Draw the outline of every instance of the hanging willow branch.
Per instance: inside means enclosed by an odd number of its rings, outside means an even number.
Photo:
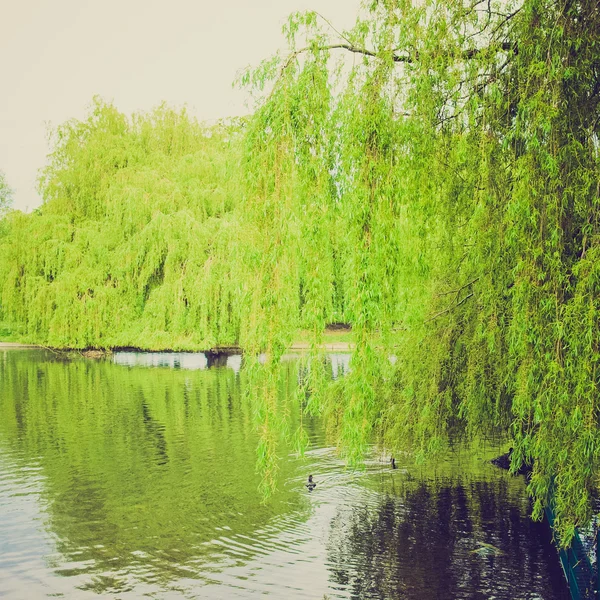
[[[430,322],[445,314],[446,314],[460,306],[475,294],[471,292],[462,299],[452,305],[441,311],[429,318],[424,321],[426,323]]]

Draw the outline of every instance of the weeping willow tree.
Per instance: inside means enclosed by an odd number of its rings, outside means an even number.
[[[48,166],[41,172],[40,187],[45,203],[30,216],[14,211],[7,216],[8,233],[0,242],[0,304],[4,320],[23,326],[25,339],[57,347],[100,347],[133,346],[145,348],[209,348],[217,344],[235,344],[239,328],[238,296],[244,292],[238,284],[236,255],[243,232],[234,211],[239,200],[240,124],[234,122],[205,128],[183,112],[163,106],[150,113],[127,118],[113,106],[95,98],[87,120],[67,122],[54,132]]]
[[[7,183],[4,173],[0,170],[0,237],[6,233],[5,217],[10,209],[12,202],[13,189]]]
[[[4,173],[0,170],[0,245],[3,237],[7,235],[8,229],[6,217],[10,209],[12,202],[12,197],[13,191],[9,186],[6,180]],[[0,310],[0,336],[5,338],[11,336],[13,332],[2,323],[2,316]]]
[[[9,209],[12,202],[12,194],[13,192],[6,180],[4,173],[0,170],[0,219],[4,216],[7,210]]]
[[[313,331],[314,349],[336,304],[353,327],[356,344],[351,373],[322,393],[317,356],[306,382],[309,408],[324,411],[348,459],[358,461],[375,432],[390,446],[412,447],[418,456],[434,452],[455,432],[471,435],[497,427],[508,429],[514,441],[513,465],[534,464],[529,488],[538,518],[553,489],[560,539],[568,543],[575,526],[590,519],[589,493],[598,476],[599,243],[600,8],[596,1],[526,0],[521,3],[493,2],[376,0],[366,4],[353,30],[340,32],[315,12],[292,15],[286,29],[290,50],[244,75],[241,82],[263,91],[263,99],[250,122],[246,138],[245,173],[249,199],[247,218],[255,223],[262,260],[255,274],[250,337],[278,360],[300,322]],[[399,358],[393,367],[386,358],[392,351]]]

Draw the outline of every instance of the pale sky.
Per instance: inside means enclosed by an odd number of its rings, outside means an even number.
[[[187,105],[191,113],[202,120],[245,114],[247,92],[231,88],[237,72],[270,56],[285,44],[281,29],[288,15],[294,11],[312,9],[326,17],[339,29],[350,28],[355,21],[360,0],[169,0],[21,0],[17,1],[1,0],[0,65],[0,169],[15,192],[13,207],[22,210],[35,208],[42,202],[36,191],[37,170],[45,164],[48,147],[46,136],[47,124],[55,126],[71,118],[83,119],[94,94],[113,102],[118,109],[129,114],[139,110],[148,110],[164,101],[173,106]]]

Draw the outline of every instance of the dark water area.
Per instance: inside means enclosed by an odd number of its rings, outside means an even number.
[[[278,489],[266,503],[258,488],[262,478],[256,471],[258,428],[255,411],[244,394],[244,376],[237,357],[230,357],[213,366],[201,355],[124,353],[107,360],[68,359],[45,351],[0,350],[0,597],[18,600],[41,598],[272,598],[431,599],[568,599],[556,552],[545,524],[531,522],[524,482],[488,464],[497,449],[488,444],[473,452],[453,452],[434,465],[417,468],[407,456],[396,456],[399,469],[391,470],[388,456],[373,451],[362,470],[349,470],[327,441],[319,420],[302,417],[311,442],[305,457],[298,457],[284,435],[280,435]],[[287,361],[279,401],[293,431],[301,417],[296,397],[297,364]],[[304,485],[312,473],[318,486],[310,493]],[[344,369],[344,358],[332,357],[334,370]]]

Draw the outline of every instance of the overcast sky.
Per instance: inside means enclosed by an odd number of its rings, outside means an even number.
[[[48,148],[46,137],[47,124],[55,126],[71,118],[83,118],[94,94],[113,102],[118,109],[127,113],[150,109],[163,101],[178,106],[185,104],[201,120],[244,114],[246,93],[232,88],[236,73],[248,65],[255,65],[284,45],[281,28],[290,12],[314,8],[340,28],[350,28],[355,21],[359,0],[189,0],[20,0],[5,3],[1,11],[0,54],[0,168],[15,191],[14,208],[31,210],[42,203],[35,190],[38,169],[44,165]]]

